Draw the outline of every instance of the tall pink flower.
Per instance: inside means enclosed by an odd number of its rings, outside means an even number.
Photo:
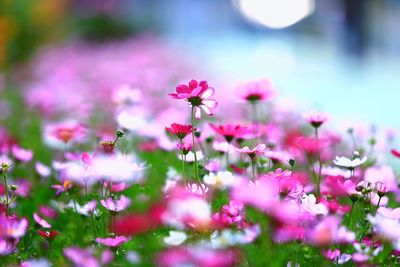
[[[183,99],[189,102],[192,107],[194,107],[195,118],[200,120],[201,116],[201,110],[203,110],[206,114],[212,116],[214,111],[211,111],[217,107],[217,101],[211,98],[215,92],[214,88],[208,86],[207,81],[202,81],[199,83],[195,80],[191,80],[187,85],[181,84],[176,87],[176,93],[170,93],[169,96],[175,99]]]
[[[230,143],[232,141],[236,138],[238,138],[242,137],[247,134],[249,134],[251,130],[249,128],[239,125],[228,124],[222,125],[217,125],[209,123],[210,127],[218,134],[222,135],[226,140],[226,141]]]
[[[314,127],[316,128],[320,127],[323,123],[327,121],[328,117],[325,113],[320,112],[313,110],[312,110],[302,116]]]
[[[96,238],[96,242],[101,244],[105,246],[112,247],[118,247],[127,242],[131,239],[124,236],[116,236],[113,238]]]
[[[180,139],[182,139],[192,132],[192,126],[190,125],[183,125],[175,123],[173,123],[172,122],[171,127],[165,127],[166,130],[172,134],[177,136]]]
[[[112,212],[119,212],[125,209],[129,206],[131,202],[130,199],[122,195],[120,199],[119,200],[115,200],[111,198],[109,198],[105,200],[101,200],[101,205],[107,209]]]
[[[274,87],[270,81],[266,79],[260,79],[262,80],[254,81],[250,82],[239,87],[243,92],[241,97],[245,100],[250,102],[267,101],[275,97],[277,93]]]
[[[264,153],[267,149],[265,144],[260,144],[258,145],[252,149],[246,146],[242,148],[236,148],[237,151],[241,153],[245,153],[246,154],[253,160],[258,156]]]

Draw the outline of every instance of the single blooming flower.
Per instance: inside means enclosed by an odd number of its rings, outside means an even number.
[[[319,128],[323,123],[327,121],[328,117],[325,113],[320,112],[313,110],[306,113],[302,116],[315,128]]]
[[[64,249],[64,254],[69,260],[73,262],[76,267],[99,267],[101,266],[97,259],[95,258],[93,254],[93,250],[89,248],[85,249],[84,249],[77,247],[71,247]]]
[[[100,201],[102,206],[109,210],[109,211],[117,213],[125,209],[130,205],[131,201],[130,199],[122,195],[120,198],[120,199],[115,200],[111,198],[105,199],[107,200],[102,200]]]
[[[270,81],[266,79],[260,79],[262,80],[253,81],[239,86],[239,90],[243,91],[241,97],[245,100],[250,102],[251,103],[259,102],[268,101],[275,97],[277,93],[274,87]]]
[[[175,123],[172,123],[170,127],[166,127],[165,129],[172,134],[176,136],[180,139],[182,140],[184,138],[189,134],[192,132],[192,125],[183,125]]]
[[[346,168],[350,170],[354,170],[357,167],[363,164],[367,161],[367,157],[365,156],[362,158],[357,157],[353,159],[348,158],[343,156],[339,157],[340,156],[336,156],[335,160],[333,161],[335,165]]]
[[[37,230],[38,234],[47,240],[51,242],[58,234],[58,232],[53,230],[49,231]]]
[[[16,145],[14,145],[13,147],[12,145],[11,151],[13,155],[18,161],[23,162],[27,162],[31,161],[33,157],[33,153],[32,150],[27,150],[20,147]]]
[[[236,149],[238,152],[247,154],[250,158],[252,160],[253,160],[258,156],[262,154],[267,151],[266,145],[264,144],[260,144],[258,145],[252,149],[246,146],[242,148],[236,148]]]
[[[208,86],[207,81],[202,81],[199,83],[195,80],[191,80],[188,85],[181,84],[176,87],[176,93],[169,94],[169,96],[175,99],[183,99],[189,102],[194,109],[195,118],[200,120],[201,116],[201,109],[208,115],[213,115],[213,111],[211,111],[217,107],[217,101],[211,98],[214,94],[214,88]]]
[[[49,167],[38,161],[38,162],[35,163],[35,169],[38,174],[42,177],[48,177],[51,173],[51,169]]]
[[[187,238],[187,234],[185,232],[181,231],[169,231],[169,235],[165,237],[164,237],[163,241],[168,245],[173,246],[178,246],[185,242]]]
[[[218,134],[222,135],[228,143],[232,142],[235,138],[240,138],[247,134],[251,131],[249,128],[239,125],[228,124],[222,125],[209,124],[212,129]]]
[[[96,238],[96,242],[105,246],[112,247],[118,247],[127,242],[131,239],[124,236],[116,236],[113,238]]]
[[[223,172],[224,171],[220,171],[216,173],[211,172],[203,177],[204,183],[211,186],[219,188],[225,188],[233,185],[237,180],[235,176],[233,176],[231,172],[227,171]]]
[[[178,143],[177,146],[178,150],[182,151],[183,155],[187,155],[191,150],[192,152],[192,145],[188,143],[182,143],[184,144]]]

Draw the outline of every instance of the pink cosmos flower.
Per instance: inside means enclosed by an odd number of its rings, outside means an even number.
[[[316,128],[320,127],[323,123],[327,121],[328,117],[325,113],[320,112],[313,110],[312,110],[302,116],[314,127]]]
[[[39,208],[40,213],[44,216],[49,218],[53,218],[53,219],[57,217],[58,216],[57,211],[50,207],[49,206],[41,205]]]
[[[19,161],[23,162],[27,162],[31,161],[33,157],[33,153],[32,150],[27,150],[20,147],[16,145],[13,145],[11,149],[11,151],[14,157]]]
[[[308,240],[313,244],[321,246],[327,246],[331,244],[344,244],[353,242],[355,239],[355,234],[343,226],[340,225],[340,218],[333,216],[325,217],[320,223],[308,230],[307,236]]]
[[[218,134],[222,135],[226,140],[229,143],[233,141],[235,139],[240,138],[247,134],[251,131],[249,128],[239,125],[228,124],[222,125],[217,125],[209,123],[210,127]]]
[[[174,247],[169,249],[168,249],[159,254],[157,262],[159,266],[167,267],[186,266],[211,267],[224,267],[235,266],[238,260],[238,255],[236,251],[232,250],[213,250],[209,248],[203,247]]]
[[[121,195],[120,199],[116,200],[109,198],[105,200],[101,200],[101,205],[110,211],[116,213],[121,211],[125,209],[131,204],[131,200],[128,198],[122,195]]]
[[[271,179],[265,178],[260,178],[256,183],[250,182],[247,179],[243,179],[238,183],[233,186],[231,193],[231,199],[241,203],[251,205],[256,207],[262,210],[269,209],[274,206],[277,202],[279,198],[278,191],[278,186],[277,182]]]
[[[182,139],[192,132],[192,125],[183,125],[175,123],[174,123],[169,127],[165,127],[166,130],[172,134],[177,136],[180,139]]]
[[[113,238],[96,238],[96,242],[101,244],[105,246],[112,247],[118,247],[127,242],[131,239],[124,236],[116,236]]]
[[[184,155],[187,155],[191,150],[192,152],[192,145],[190,143],[186,143],[180,144],[182,143],[177,143],[177,147],[179,151],[182,151]]]
[[[0,239],[3,238],[7,238],[17,240],[25,235],[28,225],[28,220],[25,218],[21,218],[23,219],[19,220],[16,218],[8,218],[4,216],[0,216]]]
[[[87,249],[83,249],[78,247],[69,247],[64,250],[64,254],[67,258],[73,262],[76,267],[99,267],[101,266],[97,259],[94,257],[92,249],[88,248]]]
[[[33,213],[33,217],[36,223],[38,223],[41,227],[46,228],[51,228],[51,225],[44,219],[40,217],[37,213]]]
[[[63,147],[67,144],[71,144],[73,142],[81,142],[85,140],[87,133],[87,128],[83,125],[79,123],[72,121],[68,121],[64,122],[51,124],[48,124],[45,128],[45,140],[48,145],[55,147]]]
[[[236,148],[236,149],[238,152],[247,154],[250,158],[252,160],[253,160],[260,155],[264,153],[267,149],[265,144],[258,144],[257,146],[252,149],[246,146],[242,148]]]
[[[323,250],[322,253],[328,260],[330,260],[335,263],[339,264],[343,264],[351,259],[352,257],[351,255],[344,253],[342,254],[339,249],[332,250],[330,249],[328,250]]]
[[[240,203],[238,203],[234,201],[230,201],[229,204],[223,206],[221,210],[221,212],[217,212],[217,213],[213,215],[213,219],[218,225],[225,226],[229,226],[233,224],[236,224],[240,226],[244,221],[244,205]]]
[[[242,98],[247,101],[251,102],[268,101],[275,97],[277,93],[275,89],[270,80],[264,79],[260,79],[262,80],[254,81],[239,86],[239,90],[244,92],[242,92],[242,94],[241,98]]]
[[[206,114],[212,116],[214,111],[211,111],[217,107],[217,101],[211,98],[214,94],[214,88],[208,86],[207,81],[202,81],[199,83],[195,80],[191,80],[188,85],[181,84],[176,87],[176,92],[178,93],[173,93],[169,94],[170,97],[176,99],[183,99],[189,102],[192,107],[194,107],[195,116],[196,120],[201,118],[201,110],[203,110]]]
[[[35,169],[38,174],[42,177],[48,177],[51,173],[51,169],[47,166],[38,161],[35,164]]]

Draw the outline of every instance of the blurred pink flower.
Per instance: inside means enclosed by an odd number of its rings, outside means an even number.
[[[67,258],[73,262],[76,267],[99,267],[101,266],[97,259],[94,257],[92,249],[88,248],[87,249],[83,249],[78,247],[70,247],[65,249],[64,250],[64,254]]]
[[[118,247],[127,242],[131,239],[124,236],[116,236],[113,238],[96,238],[96,242],[101,244],[105,246],[112,247]]]
[[[320,222],[316,225],[310,228],[307,233],[307,239],[313,244],[320,246],[327,246],[333,244],[345,244],[353,242],[355,239],[355,233],[351,232],[345,227],[340,225],[340,219],[334,215],[326,217]]]
[[[264,144],[258,144],[257,146],[252,149],[246,146],[242,148],[235,148],[238,152],[247,154],[250,158],[251,159],[253,160],[260,155],[267,151],[266,145]]]
[[[83,125],[74,121],[66,121],[58,123],[47,124],[44,131],[44,138],[46,143],[51,146],[57,148],[65,148],[66,144],[70,145],[72,143],[80,143],[84,141],[87,136],[87,128]]]
[[[248,128],[240,125],[229,124],[221,125],[217,125],[210,123],[209,126],[218,134],[224,137],[227,142],[229,143],[233,141],[235,139],[240,138],[252,131]]]
[[[31,161],[33,157],[33,153],[32,150],[27,150],[20,147],[16,145],[13,145],[11,149],[13,156],[19,161],[23,162],[27,162]]]
[[[241,92],[241,98],[249,102],[268,101],[275,97],[277,93],[275,89],[270,80],[265,79],[261,79],[261,80],[254,81],[244,84],[238,86],[238,88]]]
[[[304,118],[314,127],[316,128],[320,127],[323,123],[327,121],[328,117],[325,113],[320,112],[313,110],[312,110],[308,112],[304,114],[303,113]]]
[[[115,200],[111,198],[109,198],[105,200],[104,199],[100,200],[101,205],[107,209],[112,212],[119,212],[125,209],[131,204],[131,200],[128,198],[122,195],[121,196],[120,198]]]
[[[47,166],[38,161],[35,164],[35,169],[38,174],[43,177],[48,177],[51,173],[51,169]]]

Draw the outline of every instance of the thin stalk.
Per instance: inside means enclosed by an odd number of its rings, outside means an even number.
[[[194,160],[194,174],[197,180],[200,182],[200,180],[198,172],[198,166],[196,150],[195,137],[195,131],[194,133],[195,125],[195,117],[194,106],[192,106],[191,113],[192,132],[192,142],[193,146]]]
[[[253,180],[257,179],[256,178],[255,171],[256,173],[256,165],[255,167],[256,163],[256,160],[254,159],[251,160],[252,172]]]
[[[351,219],[354,207],[356,202],[354,201],[352,201],[351,211],[350,212],[347,223],[346,227],[348,228],[350,224]]]
[[[322,163],[321,159],[319,143],[318,129],[319,128],[315,127],[315,136],[318,148],[317,156],[318,166],[318,172],[316,176],[316,187],[317,185],[316,191],[316,195],[319,196],[320,196],[320,183],[322,168]]]
[[[377,211],[379,208],[382,197],[379,196],[379,198],[376,209],[375,213],[376,215]]]
[[[6,201],[5,205],[6,203],[6,215],[8,218],[9,214],[9,204],[10,206],[9,199],[8,186],[7,179],[7,175],[5,174],[3,174],[5,189]]]
[[[230,146],[230,142],[228,142],[228,148],[226,152],[226,167],[229,168],[229,156]]]
[[[186,179],[185,164],[185,157],[183,149],[183,141],[184,140],[180,139],[181,149],[181,155],[182,159],[181,157],[182,163],[182,174],[185,181]]]

